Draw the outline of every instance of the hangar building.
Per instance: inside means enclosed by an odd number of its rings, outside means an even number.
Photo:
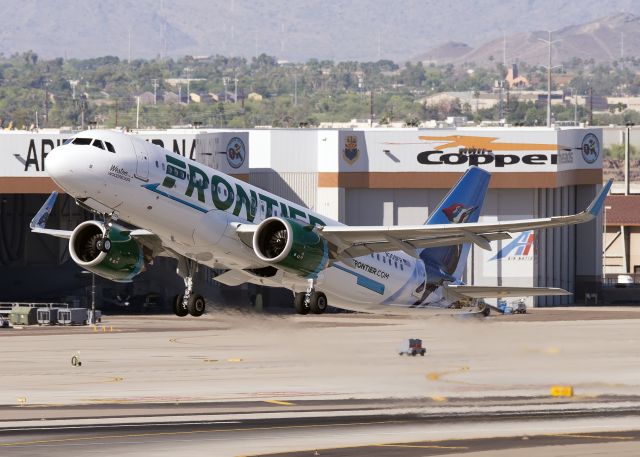
[[[602,129],[593,128],[462,128],[454,130],[390,129],[293,129],[140,131],[135,133],[168,149],[214,167],[349,225],[422,224],[463,171],[473,164],[493,173],[480,221],[508,220],[569,214],[584,209],[602,186]],[[46,153],[73,133],[41,129],[37,132],[0,132],[0,278],[4,278],[0,301],[11,299],[33,299],[82,294],[87,281],[69,258],[64,242],[29,234],[28,223],[55,184],[46,175]],[[584,301],[585,294],[599,291],[602,268],[601,220],[579,226],[517,234],[510,240],[495,242],[492,253],[473,246],[464,280],[475,285],[556,286],[575,292],[574,297],[537,297],[536,306],[552,306]],[[176,294],[181,284],[170,263],[159,262],[123,293],[116,284],[101,284],[107,301],[121,299],[123,295]],[[49,224],[71,229],[87,216],[67,198],[59,206]],[[221,288],[204,271],[207,293],[217,293]],[[34,287],[33,277],[40,279]]]

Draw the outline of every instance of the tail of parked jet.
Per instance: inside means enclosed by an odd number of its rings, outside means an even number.
[[[490,179],[490,173],[476,167],[470,167],[431,214],[425,225],[430,225],[466,223],[473,223],[478,221]],[[428,277],[440,276],[443,280],[452,281],[459,281],[463,272],[470,247],[469,242],[461,245],[427,248],[421,250],[419,254],[425,265]]]

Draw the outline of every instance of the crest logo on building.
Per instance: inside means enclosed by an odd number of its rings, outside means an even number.
[[[595,134],[589,132],[583,139],[581,147],[583,159],[589,164],[593,164],[597,159],[599,155],[600,151],[600,146],[599,141]]]
[[[492,258],[490,260],[494,261],[497,260],[531,260],[533,257],[533,245],[535,236],[533,230],[522,232],[522,233],[503,248]]]
[[[456,203],[442,210],[445,214],[448,220],[453,223],[462,223],[466,222],[471,215],[478,207],[465,208],[461,203]]]
[[[360,151],[358,148],[357,136],[353,135],[347,135],[345,138],[343,153],[343,157],[346,162],[350,164],[355,163],[358,159],[360,155]]]
[[[245,160],[246,154],[246,150],[244,142],[238,137],[232,137],[228,143],[226,150],[226,154],[229,165],[233,168],[238,168],[242,166]]]

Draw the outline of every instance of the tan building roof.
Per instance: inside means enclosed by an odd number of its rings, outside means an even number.
[[[640,194],[636,195],[611,195],[607,197],[605,201],[606,213],[606,222],[607,226],[618,226],[622,225],[627,226],[640,226]]]

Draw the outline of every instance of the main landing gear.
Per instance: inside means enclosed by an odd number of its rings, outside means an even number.
[[[304,315],[311,313],[316,314],[321,314],[325,312],[328,305],[328,301],[326,296],[324,293],[315,291],[315,284],[313,279],[310,279],[306,292],[295,293],[294,298],[294,306],[297,313]]]
[[[185,290],[184,294],[179,294],[174,298],[173,307],[174,312],[178,317],[183,317],[189,314],[194,317],[198,317],[205,313],[206,303],[202,295],[193,294],[193,275],[197,270],[197,263],[189,258],[181,257],[178,262],[178,267],[177,272],[184,280],[185,286]]]

